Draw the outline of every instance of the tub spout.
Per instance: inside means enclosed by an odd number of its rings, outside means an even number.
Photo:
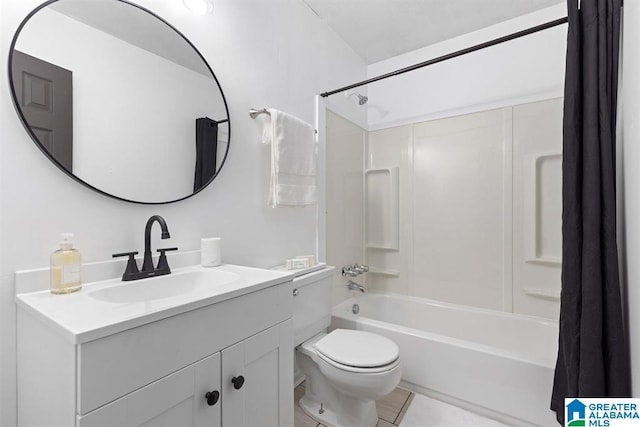
[[[349,280],[347,284],[349,290],[358,290],[362,292],[363,294],[366,290],[366,288],[364,286],[357,283],[351,280]]]

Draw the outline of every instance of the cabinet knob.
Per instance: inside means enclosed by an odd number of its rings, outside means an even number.
[[[235,389],[238,390],[243,386],[245,380],[243,376],[239,376],[237,377],[233,377],[231,381],[232,382]]]
[[[218,402],[220,394],[219,391],[215,390],[206,393],[205,396],[208,405],[211,406],[215,405]]]

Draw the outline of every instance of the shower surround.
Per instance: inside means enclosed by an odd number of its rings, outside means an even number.
[[[372,267],[366,285],[374,289],[458,304],[557,319],[560,283],[561,213],[560,187],[561,179],[561,133],[562,99],[543,101],[369,132],[365,152],[365,230],[364,234],[365,262]]]

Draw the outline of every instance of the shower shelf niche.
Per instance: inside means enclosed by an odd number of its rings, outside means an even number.
[[[391,250],[399,250],[399,167],[395,166],[390,168],[369,169],[365,171],[365,240],[367,248]]]

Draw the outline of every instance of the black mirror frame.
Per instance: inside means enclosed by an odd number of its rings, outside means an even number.
[[[231,121],[227,101],[220,84],[216,76],[213,72],[209,64],[200,52],[187,37],[164,19],[144,7],[133,3],[127,0],[114,0],[132,6],[149,14],[157,19],[184,39],[187,44],[192,48],[201,59],[211,74],[217,86],[224,103],[226,118],[218,123],[228,123],[228,138],[224,156],[219,166],[210,180],[196,191],[184,197],[172,200],[160,202],[149,202],[126,199],[106,192],[90,184],[76,176],[60,164],[44,147],[39,141],[27,121],[19,106],[18,98],[15,92],[12,69],[13,61],[13,54],[19,35],[23,28],[32,16],[42,9],[53,3],[60,1],[58,0],[48,0],[43,3],[31,11],[22,21],[16,30],[11,42],[8,55],[8,78],[12,100],[15,109],[25,130],[35,144],[43,153],[50,160],[63,172],[74,180],[87,187],[103,195],[119,200],[132,203],[146,205],[158,205],[174,203],[191,197],[197,194],[209,186],[218,175],[222,169],[227,159],[231,142]]]

